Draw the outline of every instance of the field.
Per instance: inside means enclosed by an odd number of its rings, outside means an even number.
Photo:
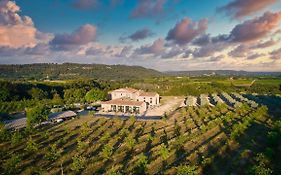
[[[220,103],[213,105],[202,105],[179,108],[169,116],[161,120],[139,121],[134,117],[124,120],[117,117],[112,119],[90,116],[83,117],[65,122],[54,126],[45,126],[28,135],[15,132],[5,141],[0,143],[1,169],[2,174],[62,174],[117,174],[189,174],[186,172],[197,174],[248,174],[256,169],[252,167],[255,163],[264,165],[266,170],[268,164],[258,162],[259,153],[269,149],[268,133],[273,132],[276,118],[268,114],[273,111],[277,114],[278,108],[270,106],[269,100],[276,100],[275,105],[280,105],[280,97],[248,96],[249,102],[238,98],[231,98],[235,101],[233,105],[227,105]],[[280,156],[276,161],[269,166],[277,175],[280,170]],[[234,95],[226,93],[221,96],[225,100]],[[255,101],[259,106],[250,105]],[[267,161],[275,160],[274,156]]]

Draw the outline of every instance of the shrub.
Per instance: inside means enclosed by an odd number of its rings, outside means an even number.
[[[176,168],[177,170],[177,175],[195,175],[199,174],[198,169],[197,171],[197,166],[187,165],[181,165]]]
[[[22,138],[22,135],[21,134],[18,130],[16,131],[12,134],[11,141],[12,145],[16,145],[19,144]]]
[[[5,161],[2,166],[3,166],[4,175],[5,174],[9,175],[12,174],[17,174],[19,171],[19,164],[21,160],[21,158],[17,155],[13,154],[10,158]]]
[[[128,136],[127,138],[126,136],[125,142],[130,150],[132,150],[134,147],[136,143],[136,141],[132,136]]]
[[[102,150],[101,155],[105,160],[108,160],[111,156],[113,153],[113,147],[110,145],[105,145]]]
[[[86,165],[86,161],[85,157],[84,157],[80,155],[75,155],[72,157],[71,170],[72,170],[76,172],[79,172],[84,169]]]
[[[29,138],[27,142],[25,150],[30,153],[33,153],[37,151],[38,149],[38,144],[36,144],[32,138],[33,137],[29,137]]]
[[[147,157],[147,155],[146,157],[143,153],[141,154],[140,155],[136,163],[136,172],[134,173],[139,174],[145,174],[145,171],[147,167],[148,162]]]
[[[61,153],[64,151],[60,148],[58,148],[57,144],[52,144],[49,149],[48,153],[46,154],[46,158],[49,160],[54,161],[58,159],[61,155]]]

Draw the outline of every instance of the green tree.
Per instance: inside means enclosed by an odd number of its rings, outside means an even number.
[[[71,170],[72,170],[76,172],[80,172],[82,170],[86,167],[86,158],[80,155],[75,155],[72,157]]]
[[[60,148],[58,148],[57,144],[53,143],[55,144],[51,144],[51,146],[50,146],[48,151],[46,155],[46,158],[49,160],[54,161],[58,159],[61,155],[61,153],[64,151]]]
[[[177,175],[195,175],[199,174],[199,173],[196,166],[188,165],[181,165],[176,168],[177,170]]]
[[[86,94],[86,90],[83,88],[70,88],[72,89],[68,89],[64,90],[64,98],[67,102],[71,103],[76,102],[83,102],[84,100],[84,98]]]
[[[256,163],[255,164],[252,168],[251,166],[250,172],[251,174],[256,175],[269,175],[273,173],[272,169],[270,167],[270,162],[269,160],[264,154],[260,153],[258,154],[257,154],[255,158],[254,157]]]
[[[109,132],[105,132],[100,138],[100,141],[103,142],[104,142],[110,138],[110,133]]]
[[[110,158],[113,153],[113,147],[112,146],[108,144],[109,145],[105,145],[102,150],[101,154],[104,159],[107,160]]]
[[[28,91],[29,95],[31,95],[32,99],[41,100],[47,98],[48,96],[47,92],[46,92],[41,89],[37,88],[32,88],[29,92]]]
[[[9,83],[5,81],[0,81],[0,101],[7,101],[10,97]]]
[[[85,138],[89,133],[91,129],[88,124],[87,122],[84,122],[82,125],[80,132],[82,138]]]
[[[109,171],[104,174],[107,175],[122,175],[122,173],[120,173],[117,166],[113,166]]]
[[[27,121],[28,127],[32,127],[35,125],[33,124],[42,123],[40,122],[44,121],[48,119],[49,110],[45,107],[43,105],[39,105],[33,108],[27,109]]]
[[[82,141],[78,138],[77,141],[77,149],[80,153],[81,152],[86,148],[87,148],[88,144],[86,142]]]
[[[132,150],[134,147],[136,143],[136,141],[132,136],[128,136],[127,138],[126,136],[125,142],[130,150]]]
[[[53,96],[53,100],[52,98],[53,104],[58,105],[62,105],[63,104],[63,100],[58,93],[54,93]]]
[[[10,158],[5,161],[2,166],[3,166],[4,174],[10,175],[11,174],[17,174],[19,171],[19,164],[21,160],[21,158],[17,155],[13,154]]]
[[[4,124],[0,122],[0,141],[7,141],[10,137],[10,135],[7,129],[6,129]]]
[[[160,146],[159,151],[158,149],[157,153],[161,158],[164,162],[168,157],[169,153],[169,149],[165,146],[166,145],[162,143]]]
[[[16,145],[19,144],[22,138],[22,135],[21,134],[18,130],[16,131],[12,134],[11,141],[12,145]]]
[[[142,152],[138,158],[137,162],[136,163],[136,174],[145,174],[145,171],[147,167],[148,163],[147,155],[146,157]]]
[[[97,89],[92,89],[86,93],[85,98],[87,102],[94,102],[100,100],[105,100],[107,96],[107,95],[104,91]]]
[[[29,138],[26,144],[25,150],[30,153],[34,153],[34,152],[38,151],[38,147],[39,147],[37,143],[35,143],[35,141],[31,138],[33,137],[29,137]]]

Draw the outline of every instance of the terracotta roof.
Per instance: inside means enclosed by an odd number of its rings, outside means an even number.
[[[152,97],[158,94],[159,93],[153,92],[147,92],[141,91],[143,92],[140,92],[139,96],[148,96]]]
[[[135,101],[125,98],[121,98],[112,100],[104,102],[100,103],[102,104],[108,104],[119,105],[123,105],[136,106],[140,106],[145,102],[139,101]]]
[[[119,88],[121,89],[117,89],[110,92],[119,91],[125,92],[123,91],[125,91],[133,93],[139,91],[137,89],[129,88]]]

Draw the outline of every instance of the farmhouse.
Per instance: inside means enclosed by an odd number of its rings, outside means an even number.
[[[137,90],[132,88],[120,88],[122,89],[117,89],[113,91],[109,92],[109,95],[111,100],[110,101],[102,102],[101,105],[103,111],[112,112],[133,113],[140,114],[145,112],[149,107],[158,106],[160,103],[160,97],[158,93],[152,92],[145,92],[141,90]]]

